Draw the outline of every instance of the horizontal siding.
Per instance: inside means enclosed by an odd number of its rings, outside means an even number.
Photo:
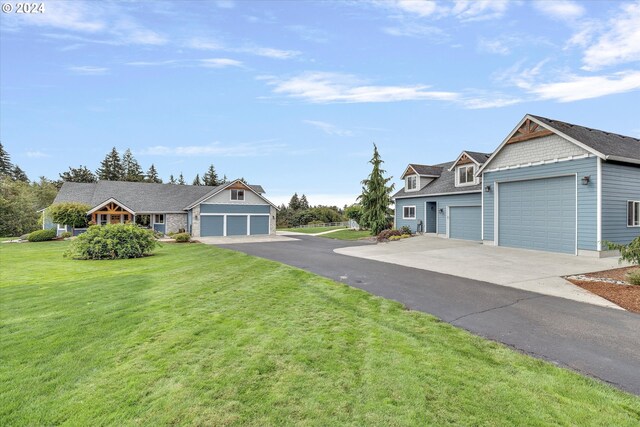
[[[446,235],[446,206],[481,206],[481,193],[461,194],[438,196],[427,196],[403,199],[396,199],[396,227],[399,228],[405,225],[409,227],[415,232],[418,220],[423,221],[423,229],[426,224],[425,217],[425,202],[436,202],[437,228],[437,233]],[[402,220],[403,206],[416,205],[416,220]],[[442,214],[438,211],[442,209]]]
[[[239,214],[248,213],[252,213],[257,214],[259,213],[266,214],[270,213],[271,206],[266,204],[260,205],[248,205],[226,204],[201,204],[201,213],[213,213],[230,214],[241,213]]]
[[[602,236],[603,240],[619,243],[626,244],[640,235],[640,228],[636,227],[627,227],[627,200],[640,200],[640,167],[623,165],[612,163],[602,162]]]
[[[483,240],[494,241],[494,205],[495,183],[526,179],[546,178],[563,175],[576,174],[578,179],[577,191],[578,225],[578,249],[589,250],[597,250],[597,161],[595,157],[580,159],[492,172],[484,172],[483,177],[483,186],[491,185],[492,191],[483,193],[484,200],[483,223]],[[579,183],[583,176],[590,176],[590,182],[587,186]]]

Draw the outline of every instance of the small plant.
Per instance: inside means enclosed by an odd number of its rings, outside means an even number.
[[[405,225],[399,229],[402,234],[405,235],[412,235],[413,233],[410,227]]]
[[[72,233],[68,231],[64,231],[66,232],[61,233],[60,238],[64,239],[72,237]]]
[[[402,239],[403,237],[400,235],[393,235],[388,238],[389,241],[397,241]]]
[[[636,269],[626,274],[627,275],[627,279],[630,284],[635,285],[640,285],[640,269]]]
[[[638,236],[627,245],[619,244],[605,241],[604,243],[606,244],[609,250],[620,250],[620,262],[625,261],[636,265],[640,265],[640,236]]]
[[[49,241],[55,239],[57,233],[55,229],[48,229],[46,230],[38,230],[33,232],[28,235],[27,240],[30,242],[36,242]]]
[[[190,241],[191,237],[189,233],[183,232],[185,233],[177,233],[173,235],[173,237],[177,243],[185,243]]]
[[[384,230],[378,234],[377,239],[378,242],[382,242],[387,241],[393,236],[401,236],[402,234],[399,230],[391,229],[386,229],[388,230]]]
[[[401,238],[403,238],[403,239],[412,237],[412,235],[410,234],[403,234],[402,233]]]
[[[157,243],[152,232],[132,224],[109,224],[102,226],[92,226],[85,232],[72,241],[65,255],[75,259],[95,260],[106,259],[118,259],[137,258],[150,255]]]

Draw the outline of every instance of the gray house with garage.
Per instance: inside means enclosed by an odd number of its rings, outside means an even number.
[[[491,154],[463,152],[455,162],[432,166],[410,165],[403,175],[406,186],[393,197],[396,203],[396,226],[408,225],[415,231],[433,232],[444,237],[481,241],[486,244],[600,257],[608,253],[605,242],[628,243],[640,235],[640,139],[598,130],[527,114]],[[428,168],[437,168],[440,173],[422,174],[433,171]],[[445,191],[437,190],[439,179]]]
[[[92,208],[87,213],[93,223],[97,225],[132,222],[164,234],[182,232],[188,232],[194,237],[221,236],[264,235],[275,234],[277,207],[264,197],[264,189],[258,185],[249,185],[239,180],[216,186],[200,186],[111,181],[100,181],[96,183],[84,183],[64,182],[53,203],[72,202],[84,203]],[[43,221],[43,227],[56,227],[60,233],[67,230],[66,225],[54,224]]]

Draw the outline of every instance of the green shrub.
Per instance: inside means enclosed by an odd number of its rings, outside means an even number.
[[[190,234],[185,232],[186,233],[177,233],[173,235],[173,239],[174,238],[176,242],[181,243],[189,242],[191,238]]]
[[[152,231],[141,228],[133,224],[108,224],[103,226],[92,226],[85,232],[72,241],[65,255],[75,259],[116,259],[139,258],[150,254],[157,244]]]
[[[377,239],[377,241],[382,242],[389,240],[391,236],[401,236],[402,234],[399,230],[391,229],[386,229],[388,230],[384,230],[378,234]]]
[[[413,233],[410,227],[406,226],[403,226],[399,229],[400,231],[403,235],[412,235]]]
[[[637,269],[627,273],[627,279],[630,284],[635,285],[640,285],[640,269]]]
[[[604,243],[607,245],[609,250],[619,250],[621,255],[620,257],[620,261],[626,261],[636,265],[640,265],[640,236],[638,236],[627,245],[618,244],[610,242],[605,241]]]
[[[61,224],[70,226],[74,228],[82,228],[87,226],[88,222],[87,213],[91,208],[90,206],[82,203],[65,202],[63,203],[58,203],[51,206],[48,210],[53,222],[57,224]]]
[[[64,238],[68,238],[72,237],[72,233],[67,231],[66,231],[62,233],[61,233],[60,237],[64,239]]]
[[[56,237],[57,233],[55,229],[49,229],[45,230],[38,230],[33,232],[28,235],[27,240],[30,242],[35,242],[48,241],[52,240]]]

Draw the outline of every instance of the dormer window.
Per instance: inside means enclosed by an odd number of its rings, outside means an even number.
[[[457,168],[457,172],[456,177],[457,185],[461,186],[468,185],[472,185],[476,184],[475,179],[475,165],[464,165],[466,166],[461,166]]]
[[[411,175],[406,178],[406,190],[409,191],[416,190],[417,188],[417,176],[415,175]]]

